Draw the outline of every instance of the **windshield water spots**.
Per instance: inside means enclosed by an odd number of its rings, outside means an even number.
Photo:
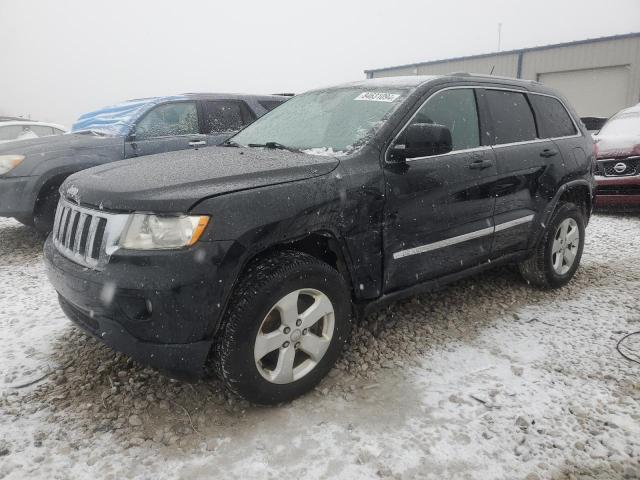
[[[233,142],[243,146],[276,143],[314,155],[341,156],[351,153],[363,145],[384,123],[389,116],[403,101],[410,90],[388,89],[371,91],[360,88],[343,88],[311,92],[295,97],[255,122],[233,138]]]

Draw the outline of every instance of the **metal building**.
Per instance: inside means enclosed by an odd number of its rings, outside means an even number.
[[[365,70],[366,78],[373,78],[404,75],[444,74],[454,72],[463,72],[490,74],[534,80],[544,83],[561,91],[575,107],[581,116],[608,117],[621,109],[640,102],[640,33],[626,34],[523,49],[462,57],[375,69]]]

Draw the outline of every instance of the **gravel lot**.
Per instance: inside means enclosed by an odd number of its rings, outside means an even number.
[[[194,384],[171,381],[102,346],[73,327],[59,310],[53,289],[47,283],[41,258],[42,239],[12,220],[0,220],[0,478],[280,478],[509,479],[640,478],[640,365],[624,359],[616,350],[616,342],[627,333],[640,330],[640,217],[596,216],[589,225],[583,263],[573,283],[559,291],[545,292],[529,288],[512,268],[503,268],[457,283],[439,292],[414,297],[368,317],[356,330],[353,341],[336,369],[313,393],[279,408],[255,408],[227,394],[216,380]],[[623,348],[640,358],[640,337],[630,337]]]

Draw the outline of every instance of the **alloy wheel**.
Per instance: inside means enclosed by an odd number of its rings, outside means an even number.
[[[330,345],[335,326],[335,315],[333,305],[327,296],[319,290],[311,289],[299,289],[284,296],[273,306],[263,320],[257,333],[254,345],[254,357],[257,368],[263,378],[274,384],[286,384],[299,380],[310,372],[320,362]]]
[[[577,222],[572,218],[567,218],[559,224],[556,230],[552,247],[552,265],[555,272],[560,275],[565,275],[573,266],[580,244],[580,233]]]

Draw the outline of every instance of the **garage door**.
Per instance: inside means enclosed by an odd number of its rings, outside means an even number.
[[[620,66],[560,72],[543,73],[538,75],[538,81],[558,90],[564,94],[576,109],[581,117],[590,116],[609,117],[621,109],[627,107],[627,94],[629,86],[630,67],[626,66]]]

